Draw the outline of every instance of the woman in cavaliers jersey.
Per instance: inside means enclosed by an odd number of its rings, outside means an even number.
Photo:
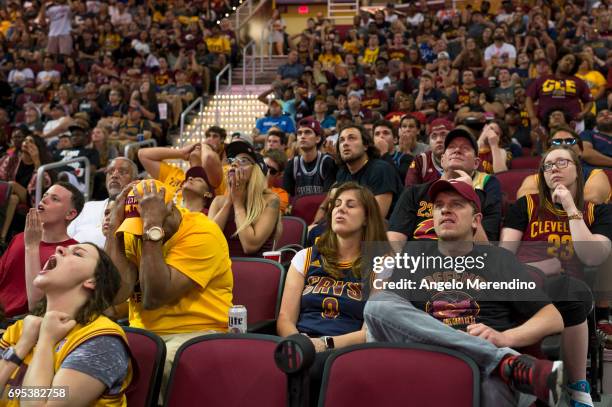
[[[610,183],[608,177],[602,169],[594,168],[590,166],[581,160],[581,164],[583,169],[584,189],[584,200],[590,202],[597,204],[608,202],[610,197],[611,189]],[[567,127],[560,127],[552,131],[547,143],[548,148],[553,146],[564,145],[569,147],[581,157],[583,151],[581,139],[574,131]],[[538,194],[539,174],[533,174],[524,179],[521,186],[517,192],[517,199],[528,194]]]
[[[326,218],[327,224],[331,225],[316,242],[315,245],[299,252],[293,259],[287,275],[277,326],[278,335],[285,336],[300,333],[308,335],[319,352],[329,349],[365,342],[365,332],[363,322],[363,311],[366,301],[361,272],[362,261],[361,242],[387,242],[384,223],[372,193],[366,188],[354,182],[348,182],[339,186],[331,198],[331,210],[327,211]]]
[[[127,338],[122,328],[102,314],[111,305],[120,287],[120,275],[108,256],[93,244],[84,243],[66,247],[58,247],[34,280],[34,285],[45,293],[45,298],[33,314],[7,328],[0,341],[1,358],[0,363],[0,389],[4,390],[0,403],[4,406],[19,406],[19,400],[13,397],[22,389],[54,388],[51,394],[35,396],[37,400],[50,401],[54,399],[72,406],[127,406],[125,391],[131,380],[132,372]]]
[[[517,201],[506,216],[501,245],[517,254],[520,261],[536,267],[549,276],[564,273],[550,282],[567,288],[571,281],[569,276],[582,277],[581,266],[597,266],[604,262],[610,253],[610,235],[612,231],[612,216],[607,205],[598,205],[584,201],[584,179],[580,160],[576,152],[566,146],[553,146],[544,154],[538,174],[539,179],[544,181],[538,183],[538,194],[528,194]],[[562,345],[565,350],[564,360],[569,376],[569,393],[574,405],[592,406],[589,386],[586,380],[586,364],[588,344],[587,312],[582,302],[558,301],[554,303],[563,316],[565,327],[562,336]],[[521,245],[520,241],[542,242],[542,246]]]

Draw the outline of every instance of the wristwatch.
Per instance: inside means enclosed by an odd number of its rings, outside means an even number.
[[[144,232],[143,236],[143,240],[146,240],[156,242],[161,241],[164,237],[164,229],[158,226],[153,226]]]
[[[568,220],[582,220],[583,218],[583,217],[582,213],[578,212],[577,213],[570,215],[568,215]]]
[[[9,362],[13,363],[19,366],[23,363],[23,360],[17,355],[14,347],[9,347],[2,352],[2,359]]]
[[[323,336],[320,338],[325,344],[327,349],[334,349],[335,346],[333,337],[329,336]]]

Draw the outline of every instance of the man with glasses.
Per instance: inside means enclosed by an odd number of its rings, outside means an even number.
[[[441,158],[444,151],[445,139],[448,133],[454,129],[453,124],[445,119],[436,119],[431,122],[429,133],[429,150],[416,156],[409,169],[405,179],[405,185],[408,186],[419,184],[432,182],[440,178],[442,174]]]
[[[136,164],[129,159],[124,157],[117,157],[110,162],[106,169],[106,181],[105,186],[110,198],[100,201],[90,201],[85,204],[83,209],[79,216],[71,222],[68,228],[68,235],[75,240],[79,242],[91,242],[103,249],[105,244],[106,239],[103,233],[102,227],[104,220],[104,213],[110,202],[115,200],[119,193],[131,182],[137,179],[138,171]]]
[[[501,218],[501,206],[502,200],[500,183],[495,176],[478,171],[479,163],[477,142],[468,129],[463,126],[459,126],[447,134],[443,142],[444,152],[441,157],[442,179],[458,179],[471,183],[480,199],[482,210],[482,220],[473,238],[478,241],[498,241]],[[395,241],[438,239],[433,224],[433,203],[428,193],[431,182],[406,187],[400,197],[390,218],[387,235],[390,241]]]

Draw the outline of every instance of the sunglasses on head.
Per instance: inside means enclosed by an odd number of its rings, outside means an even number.
[[[550,141],[550,145],[553,146],[568,145],[572,146],[577,144],[577,142],[576,138],[561,138],[557,139],[554,139]]]

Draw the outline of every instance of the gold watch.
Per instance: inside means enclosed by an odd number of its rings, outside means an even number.
[[[582,220],[583,218],[583,214],[579,212],[576,213],[571,215],[568,215],[568,220]]]
[[[157,242],[163,240],[164,236],[164,229],[158,226],[153,226],[146,230],[143,235],[143,240]]]

